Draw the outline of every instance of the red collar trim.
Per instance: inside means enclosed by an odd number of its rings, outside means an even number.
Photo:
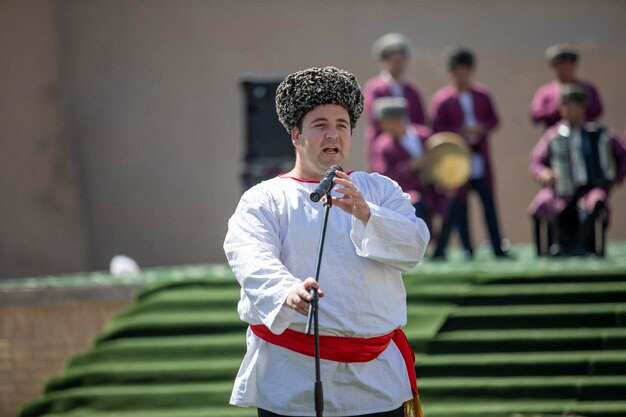
[[[279,178],[295,180],[296,181],[304,183],[319,183],[319,181],[310,180],[306,180],[290,176],[287,175],[287,173],[282,173],[278,175]]]
[[[282,173],[277,176],[280,178],[287,179],[291,179],[299,182],[306,183],[314,183],[316,184],[320,182],[321,181],[310,180],[306,180],[295,177],[289,176],[288,177],[287,173]],[[351,170],[347,172],[347,175],[351,175],[354,171]]]

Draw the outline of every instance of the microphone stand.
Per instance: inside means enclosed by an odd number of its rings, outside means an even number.
[[[319,297],[317,289],[313,288],[311,291],[312,298],[308,314],[305,334],[309,336],[311,329],[311,324],[313,324],[314,338],[315,374],[315,381],[314,392],[316,417],[323,417],[323,388],[321,378],[319,331],[318,308]],[[329,211],[332,206],[332,200],[329,189],[326,195],[326,200],[324,203],[324,212],[323,223],[319,245],[314,279],[319,282],[319,275],[329,213]]]

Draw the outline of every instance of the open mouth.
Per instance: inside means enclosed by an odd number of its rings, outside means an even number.
[[[323,148],[323,153],[328,154],[338,154],[339,152],[339,148],[337,147],[327,147]]]

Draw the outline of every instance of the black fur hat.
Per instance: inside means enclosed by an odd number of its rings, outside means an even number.
[[[322,68],[311,68],[290,74],[281,82],[276,92],[276,110],[280,121],[289,133],[295,127],[300,127],[301,121],[308,112],[318,106],[328,104],[335,104],[343,106],[349,114],[351,127],[353,130],[363,110],[363,97],[359,83],[354,75],[344,70],[329,66]]]

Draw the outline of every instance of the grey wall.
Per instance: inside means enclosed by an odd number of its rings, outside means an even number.
[[[536,87],[551,78],[542,53],[549,44],[566,41],[578,45],[582,51],[581,77],[595,81],[603,95],[606,109],[603,121],[622,132],[626,124],[626,83],[623,76],[626,65],[626,3],[618,0],[597,2],[569,0],[539,1],[488,0],[478,1],[376,1],[372,0],[320,1],[65,1],[53,2],[57,19],[42,37],[34,51],[45,49],[52,63],[39,77],[55,79],[60,73],[64,134],[75,145],[84,202],[86,250],[90,268],[103,268],[114,253],[122,252],[134,257],[143,265],[156,265],[224,261],[221,245],[227,221],[239,198],[243,131],[243,100],[238,84],[243,75],[281,75],[311,66],[334,65],[354,72],[362,84],[378,71],[370,56],[370,44],[381,34],[395,30],[406,34],[416,47],[408,76],[419,84],[426,100],[448,80],[439,56],[447,45],[461,43],[471,47],[479,54],[478,80],[491,87],[502,121],[502,128],[492,137],[500,210],[505,234],[515,242],[529,242],[531,233],[525,209],[537,189],[527,175],[527,155],[541,132],[528,123],[528,105]],[[351,169],[365,169],[362,122],[355,132]],[[610,238],[626,239],[626,220],[616,211]],[[474,206],[473,227],[477,242],[485,237]],[[17,215],[34,236],[43,228],[33,226],[25,212]],[[621,188],[612,199],[615,206],[625,208],[626,194]],[[40,121],[50,117],[39,108],[33,115]],[[35,143],[36,133],[30,132],[25,141]],[[58,43],[49,40],[51,32],[58,35]],[[68,236],[68,240],[81,244],[81,238]],[[63,228],[63,221],[53,220],[57,227]],[[67,262],[68,271],[78,266]],[[14,142],[13,128],[8,136]]]
[[[60,97],[60,85],[58,29],[54,2],[48,1],[0,1],[0,277],[23,276],[80,270],[88,267],[81,205],[78,192],[78,178],[71,143],[67,140],[63,109]]]

